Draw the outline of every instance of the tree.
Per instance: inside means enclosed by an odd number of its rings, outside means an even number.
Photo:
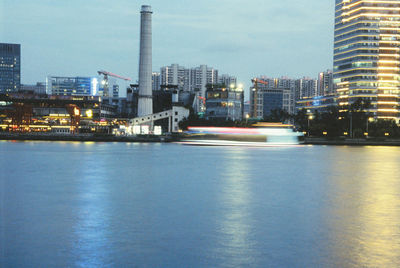
[[[290,114],[285,110],[278,108],[277,109],[273,109],[271,110],[269,115],[265,116],[264,117],[264,121],[271,122],[284,122],[291,118]]]

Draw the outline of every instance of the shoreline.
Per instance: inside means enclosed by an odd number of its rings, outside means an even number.
[[[365,139],[355,139],[357,138],[349,139],[336,139],[318,138],[314,137],[312,138],[306,137],[303,144],[308,145],[322,145],[345,146],[400,146],[400,140],[398,139],[386,139],[380,140],[375,138]]]
[[[183,135],[163,135],[159,136],[151,135],[140,135],[132,137],[122,136],[116,136],[108,134],[82,134],[70,135],[26,133],[0,133],[0,140],[11,141],[9,140],[26,141],[65,141],[88,142],[130,142],[153,143],[165,143],[179,141]],[[381,140],[377,139],[334,139],[311,137],[305,137],[303,142],[298,145],[321,145],[344,146],[400,146],[400,139],[385,139]]]
[[[111,135],[105,134],[82,134],[70,135],[48,134],[16,133],[0,133],[0,140],[7,140],[30,141],[66,141],[89,142],[137,142],[148,143],[171,142],[176,140],[173,136],[162,135],[160,136],[148,135],[139,135],[134,137],[118,136]]]

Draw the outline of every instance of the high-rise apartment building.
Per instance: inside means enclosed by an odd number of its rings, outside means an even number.
[[[335,94],[335,90],[333,84],[333,74],[332,70],[327,70],[327,71],[319,73],[318,80],[318,85],[317,96],[322,96],[331,95]]]
[[[339,104],[344,110],[347,105],[352,103],[359,98],[370,100],[372,105],[369,111],[377,118],[400,120],[400,114],[400,4],[400,0],[336,0],[335,17],[334,60],[334,82],[337,86]]]
[[[295,99],[298,100],[305,98],[314,97],[318,95],[318,81],[315,79],[305,77],[300,79],[296,79],[295,84]]]
[[[209,84],[217,84],[218,82],[218,70],[215,69],[206,65],[200,65],[199,67],[191,68],[190,71],[190,91],[194,91],[198,90],[200,92],[200,96],[205,97],[206,95],[206,85]]]
[[[218,78],[218,70],[215,69],[206,65],[200,65],[199,67],[191,68],[186,68],[177,64],[173,64],[170,66],[165,66],[160,69],[160,78],[161,86],[169,86],[167,85],[177,86],[179,90],[190,92],[199,92],[199,95],[205,96],[206,88],[206,84],[216,84],[220,81]],[[228,81],[236,82],[236,78],[231,76],[226,75],[231,79]]]
[[[16,44],[0,43],[0,93],[13,92],[20,90],[21,78],[21,73],[20,44]]]
[[[170,85],[177,86],[179,90],[189,91],[189,69],[186,68],[177,64],[173,64],[170,66],[166,66],[161,68],[160,73],[161,73],[160,77],[161,85],[166,86]]]
[[[233,76],[227,74],[223,74],[218,76],[218,84],[228,86],[226,87],[235,88],[237,87],[237,78]]]

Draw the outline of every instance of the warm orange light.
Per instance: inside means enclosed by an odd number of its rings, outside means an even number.
[[[74,110],[74,114],[75,116],[79,116],[80,114],[80,113],[79,109],[75,107]]]

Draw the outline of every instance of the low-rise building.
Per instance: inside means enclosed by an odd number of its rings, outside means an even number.
[[[230,120],[235,121],[243,119],[244,97],[243,90],[238,88],[213,88],[212,86],[207,89],[206,93],[206,97],[205,101],[206,111],[205,115],[206,119],[217,119]]]
[[[280,109],[285,111],[290,114],[295,114],[295,106],[294,93],[291,88],[274,88],[262,87],[257,89],[253,87],[251,90],[250,99],[250,103],[253,105],[250,105],[251,110],[250,113],[253,117],[259,118],[263,118],[270,115],[272,110]]]
[[[38,82],[35,84],[21,84],[21,86],[20,90],[23,91],[31,91],[35,93],[36,94],[46,94],[46,83],[44,82]]]

